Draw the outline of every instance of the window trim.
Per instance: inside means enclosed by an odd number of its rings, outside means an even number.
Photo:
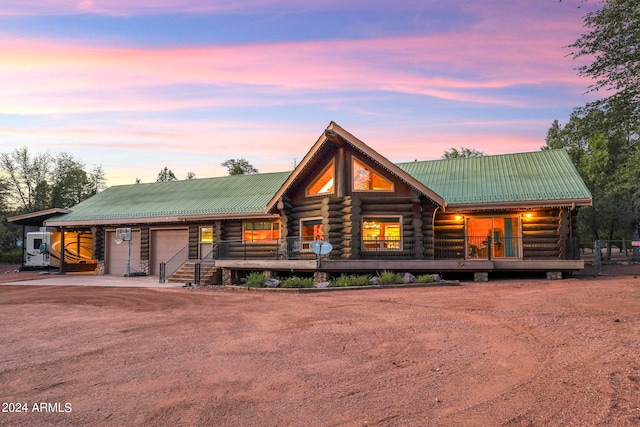
[[[365,162],[354,156],[352,157],[351,182],[352,192],[364,192],[387,193],[391,193],[395,191],[395,183],[391,180],[387,178],[376,169],[365,163]],[[375,174],[379,176],[390,183],[391,189],[387,190],[366,189],[367,190],[359,189],[355,188],[355,182],[356,161],[364,168],[369,170],[371,174]]]
[[[404,218],[402,214],[398,215],[383,214],[381,215],[370,214],[362,216],[361,231],[361,247],[362,251],[372,252],[377,251],[385,251],[400,252],[404,250],[403,227],[403,222]],[[386,218],[397,219],[397,223],[399,224],[399,234],[398,247],[394,248],[382,247],[387,242],[396,242],[393,240],[388,240],[386,239],[382,240],[376,248],[367,248],[365,244],[366,240],[364,238],[364,229],[367,219],[381,219]],[[368,242],[375,242],[375,240],[371,240]]]
[[[316,175],[310,184],[306,187],[305,192],[305,197],[313,197],[327,195],[335,194],[336,164],[335,158],[332,158],[324,168],[322,169],[320,173]],[[331,191],[314,193],[312,195],[310,192],[310,188],[315,185],[320,178],[331,169],[333,170],[333,178],[332,176],[333,184]]]

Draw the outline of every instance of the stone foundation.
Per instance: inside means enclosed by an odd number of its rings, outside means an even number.
[[[149,275],[150,271],[149,266],[149,260],[142,260],[140,261],[140,265],[139,267],[141,272],[143,272],[148,275]]]
[[[104,275],[105,273],[105,264],[104,260],[100,260],[97,262],[96,271],[95,275]]]
[[[315,272],[314,273],[314,283],[318,283],[327,282],[329,281],[329,272],[317,271]]]
[[[546,275],[546,279],[549,280],[559,280],[563,279],[563,276],[562,272],[554,271],[552,272],[547,272]]]
[[[222,285],[225,286],[231,286],[234,284],[233,281],[233,272],[231,269],[223,268],[221,269],[222,279]]]
[[[489,273],[487,272],[475,272],[474,275],[474,282],[488,282],[488,277]]]

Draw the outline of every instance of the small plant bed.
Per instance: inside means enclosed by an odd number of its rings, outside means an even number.
[[[370,289],[439,286],[452,286],[459,285],[459,281],[442,281],[438,275],[422,274],[415,276],[409,273],[400,274],[396,272],[384,270],[375,275],[365,274],[341,274],[327,282],[315,283],[312,277],[306,277],[292,276],[280,279],[268,278],[263,272],[251,272],[244,279],[244,286],[230,286],[234,290],[244,289],[249,290],[271,290],[307,292],[358,289]]]

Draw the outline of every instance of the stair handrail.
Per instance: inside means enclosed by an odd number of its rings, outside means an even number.
[[[189,258],[189,244],[181,249],[166,262],[161,262],[160,267],[160,272],[159,283],[165,283],[167,278],[174,274]]]
[[[218,250],[218,243],[216,243],[209,252],[196,263],[196,267],[194,271],[194,283],[198,286],[201,282],[201,278],[206,276],[215,266],[215,262],[210,265],[207,270],[203,274],[201,267],[202,261],[209,259],[214,260],[213,254]]]

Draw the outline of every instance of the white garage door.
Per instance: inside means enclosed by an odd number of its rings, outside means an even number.
[[[150,274],[155,275],[159,275],[160,263],[165,262],[169,260],[188,244],[189,238],[188,229],[171,229],[167,230],[151,230],[150,237]]]
[[[122,275],[126,273],[127,260],[128,256],[128,242],[124,241],[119,245],[115,243],[115,231],[107,231],[105,234],[105,265],[107,274]],[[130,269],[131,272],[138,272],[140,268],[140,231],[132,230]]]

